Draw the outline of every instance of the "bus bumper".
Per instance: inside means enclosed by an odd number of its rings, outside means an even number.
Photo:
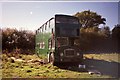
[[[62,57],[58,60],[61,62],[82,62],[82,60],[83,58],[79,56],[80,57]]]

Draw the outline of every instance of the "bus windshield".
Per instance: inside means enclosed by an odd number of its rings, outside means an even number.
[[[78,20],[75,18],[67,18],[61,17],[57,17],[56,19],[56,23],[61,23],[74,24],[79,24]]]
[[[55,22],[56,20],[56,26],[55,24],[56,28],[56,36],[63,37],[74,37],[79,36],[79,34],[80,30],[79,32],[80,24],[78,18],[71,16],[56,16]]]

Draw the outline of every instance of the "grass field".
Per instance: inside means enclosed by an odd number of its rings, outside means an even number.
[[[16,56],[14,55],[10,55],[2,54],[2,75],[0,75],[4,78],[113,78],[118,76],[118,66],[120,63],[118,59],[118,57],[120,54],[114,53],[110,53],[112,54],[85,54],[84,57],[84,64],[86,65],[86,69],[93,69],[98,71],[102,74],[101,75],[95,74],[90,74],[86,71],[80,71],[78,67],[73,66],[63,69],[60,68],[56,66],[54,66],[50,64],[44,64],[36,61],[38,60],[42,60],[42,56],[41,58],[39,58],[35,55],[23,55],[21,54]],[[10,58],[13,56],[15,56],[17,58],[23,60],[21,61],[14,61]]]

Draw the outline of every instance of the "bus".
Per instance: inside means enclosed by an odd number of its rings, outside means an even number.
[[[80,33],[80,29],[81,25],[78,18],[73,16],[60,14],[56,14],[56,15],[43,24],[43,25],[36,30],[36,45],[35,49],[38,56],[42,55],[46,55],[45,56],[48,60],[48,62],[53,64],[54,65],[61,63],[78,62],[82,61],[83,57],[83,55],[80,49],[79,48],[78,40],[79,40]]]

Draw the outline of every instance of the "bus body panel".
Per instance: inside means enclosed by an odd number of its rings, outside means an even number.
[[[54,22],[54,18],[53,18],[51,19],[50,20],[50,21],[48,21],[43,25],[36,31],[36,45],[35,50],[38,55],[41,55],[47,57],[47,53],[48,53],[52,50],[48,49],[52,46],[51,45],[49,42],[53,39],[52,29],[54,34],[55,33],[54,30],[55,32],[55,27],[53,26],[55,26]],[[53,22],[51,25],[50,22],[52,20],[53,20]],[[54,43],[55,45],[55,42]]]

